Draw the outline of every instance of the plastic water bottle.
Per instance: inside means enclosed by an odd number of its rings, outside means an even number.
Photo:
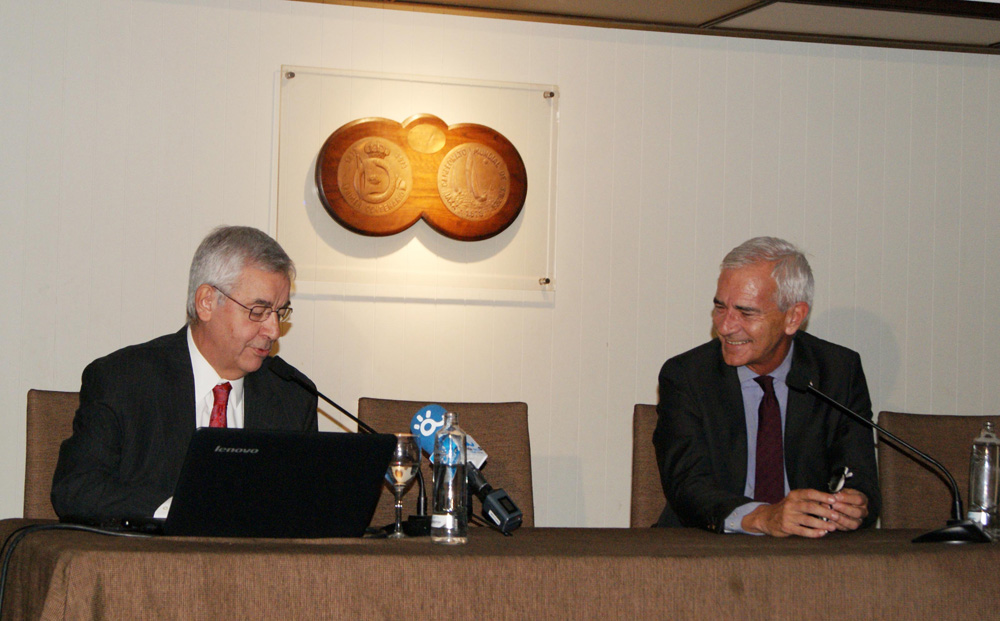
[[[1000,487],[1000,440],[997,436],[992,422],[986,420],[979,435],[974,441],[971,452],[969,478],[970,486],[969,490],[967,518],[982,525],[988,534],[994,537],[1000,534],[997,511],[998,491]]]
[[[463,544],[467,542],[468,520],[466,467],[467,460],[466,433],[457,425],[457,415],[448,411],[444,417],[444,423],[435,436],[433,478],[433,509],[431,525],[431,538],[433,542],[444,544]]]

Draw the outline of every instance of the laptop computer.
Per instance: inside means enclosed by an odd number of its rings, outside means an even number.
[[[363,536],[373,516],[396,440],[392,434],[361,434],[330,432],[302,432],[199,428],[192,437],[166,520],[147,518],[121,520],[116,526],[122,529],[176,536],[295,538],[358,537]]]

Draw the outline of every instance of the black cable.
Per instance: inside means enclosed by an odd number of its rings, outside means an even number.
[[[43,524],[30,524],[14,530],[4,541],[0,549],[4,551],[3,561],[0,565],[0,616],[3,616],[3,606],[6,583],[10,560],[14,550],[24,537],[31,533],[46,530],[77,530],[112,536],[147,538],[154,536],[148,534],[123,531],[115,531],[77,524],[59,523],[47,523]]]

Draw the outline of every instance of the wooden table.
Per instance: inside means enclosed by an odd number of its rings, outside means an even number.
[[[768,618],[891,619],[997,618],[1000,613],[1000,544],[954,545],[909,543],[917,531],[869,531],[833,534],[819,541],[713,534],[693,529],[637,529],[523,528],[510,537],[476,527],[464,547],[435,546],[427,539],[310,540],[123,538],[77,531],[45,530],[28,534],[13,552],[3,610],[4,618],[85,619],[179,618],[248,619],[401,618],[421,620],[440,613],[491,619],[585,618],[600,619],[671,618],[716,619]],[[28,520],[0,520],[0,535],[4,538]]]

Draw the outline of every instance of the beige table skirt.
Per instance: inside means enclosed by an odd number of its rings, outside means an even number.
[[[524,528],[507,538],[487,529],[473,529],[467,546],[444,547],[423,539],[312,540],[125,538],[75,531],[45,530],[27,534],[12,555],[3,607],[4,619],[384,619],[427,619],[428,615],[453,614],[472,619],[622,618],[755,619],[897,619],[996,618],[1000,611],[1000,544],[965,545],[911,544],[915,531],[869,531],[833,534],[819,541],[719,535],[691,529],[600,529]],[[25,520],[0,521],[0,534],[4,539]]]

